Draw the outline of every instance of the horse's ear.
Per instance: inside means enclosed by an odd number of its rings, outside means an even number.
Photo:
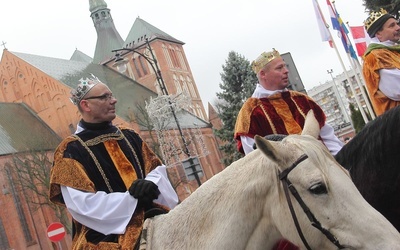
[[[254,137],[257,148],[260,150],[270,158],[274,161],[277,161],[278,159],[278,154],[276,150],[272,144],[271,143],[271,142],[261,136],[257,135]]]
[[[315,118],[313,110],[310,110],[307,114],[305,119],[305,123],[303,128],[302,135],[310,135],[317,139],[320,133],[320,129],[319,124],[316,118]]]

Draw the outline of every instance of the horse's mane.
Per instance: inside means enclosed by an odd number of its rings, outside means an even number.
[[[380,171],[376,168],[391,166],[395,166],[393,164],[395,162],[397,166],[400,161],[400,127],[400,105],[388,111],[374,120],[367,123],[365,127],[339,151],[335,158],[342,166],[351,171],[352,168],[361,164],[366,168],[370,168],[371,171]],[[393,161],[394,157],[398,160]]]
[[[371,121],[352,139],[343,147],[335,157],[339,164],[349,170],[352,180],[365,199],[395,225],[399,231],[400,225],[398,207],[400,207],[400,200],[396,197],[400,189],[400,171],[399,167],[400,161],[400,106],[397,106]]]

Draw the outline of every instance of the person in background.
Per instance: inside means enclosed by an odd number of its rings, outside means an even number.
[[[388,14],[385,10],[381,9],[381,11],[375,12],[371,12],[369,17],[364,22],[366,31],[371,38],[371,42],[368,47],[363,57],[363,74],[366,82],[366,86],[373,106],[374,111],[378,116],[382,114],[386,111],[396,106],[400,105],[400,46],[398,42],[400,38],[400,27],[397,20],[392,16]]]
[[[167,177],[166,167],[135,131],[129,128],[113,125],[112,121],[116,118],[115,107],[117,101],[106,84],[91,74],[91,78],[81,79],[76,89],[72,90],[70,99],[77,107],[82,117],[75,133],[62,141],[55,151],[53,166],[51,171],[49,197],[51,201],[68,209],[73,219],[73,236],[72,249],[133,249],[139,238],[146,215],[164,213],[176,206],[178,202],[178,198]]]
[[[315,116],[319,123],[321,130],[319,137],[328,150],[334,155],[343,147],[343,143],[335,136],[333,128],[326,123],[326,118],[322,109],[309,97],[305,94],[287,89],[289,83],[288,74],[288,70],[284,61],[278,51],[274,49],[269,52],[263,52],[256,60],[252,62],[252,68],[257,75],[258,81],[256,88],[253,94],[244,104],[239,112],[235,126],[234,137],[237,142],[237,146],[238,150],[246,155],[254,150],[254,136],[257,135],[263,136],[275,134],[289,135],[290,134],[301,134],[304,124],[306,115],[309,110],[313,110]],[[300,249],[284,239],[283,239],[278,242],[274,248],[279,250]]]

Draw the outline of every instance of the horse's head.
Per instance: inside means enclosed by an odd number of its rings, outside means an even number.
[[[297,245],[304,247],[308,244],[313,249],[335,249],[343,247],[354,249],[394,249],[400,245],[400,237],[396,229],[379,213],[364,200],[352,182],[348,174],[335,160],[321,142],[316,139],[319,134],[319,126],[312,112],[307,115],[302,135],[290,135],[278,142],[269,141],[262,137],[256,136],[255,141],[259,150],[265,155],[267,159],[275,164],[278,174],[279,187],[274,198],[267,201],[264,214],[271,214],[277,229],[282,236]],[[296,221],[299,226],[295,227]]]
[[[311,112],[306,119],[303,135],[289,135],[281,141],[269,141],[261,137],[254,138],[258,149],[231,164],[226,169],[204,183],[184,201],[165,215],[156,216],[152,221],[153,229],[148,229],[146,234],[152,236],[151,249],[271,249],[279,239],[285,238],[304,249],[307,244],[312,249],[337,249],[343,246],[350,249],[396,249],[400,244],[400,236],[393,226],[380,214],[366,203],[351,181],[347,173],[334,159],[322,143],[316,139],[319,133],[319,125]],[[294,213],[291,213],[285,193],[285,185]],[[299,227],[297,230],[292,214],[296,216]],[[335,242],[337,246],[325,237],[324,233]],[[303,235],[305,244],[298,232]],[[338,243],[334,240],[337,236]]]

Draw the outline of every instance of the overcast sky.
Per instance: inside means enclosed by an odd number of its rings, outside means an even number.
[[[333,69],[333,74],[337,75],[343,72],[343,68],[334,49],[326,42],[322,42],[317,23],[312,0],[205,0],[201,1],[181,0],[150,0],[146,1],[128,0],[105,0],[111,12],[116,28],[124,41],[135,19],[139,17],[179,40],[185,42],[184,49],[201,96],[205,105],[209,102],[214,103],[221,81],[220,74],[230,51],[235,51],[251,61],[264,51],[269,51],[275,48],[281,53],[290,52],[305,87],[308,90],[331,79],[326,70]],[[97,36],[89,11],[89,1],[79,0],[58,1],[54,0],[20,0],[18,1],[3,1],[0,19],[0,44],[3,40],[7,49],[11,51],[64,59],[69,59],[76,48],[93,58]],[[344,22],[348,22],[352,26],[362,25],[367,16],[362,5],[362,0],[336,0],[335,5]],[[349,69],[349,62],[336,32],[331,30],[345,67]],[[330,20],[326,0],[317,0],[329,24]]]

